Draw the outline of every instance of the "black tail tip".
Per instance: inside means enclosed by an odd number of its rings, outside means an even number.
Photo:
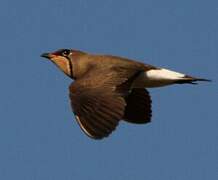
[[[186,75],[185,77],[184,75],[184,79],[181,79],[175,82],[178,84],[198,84],[198,81],[211,82],[212,80],[201,78],[197,78]]]
[[[212,80],[200,78],[194,78],[193,81],[199,81],[212,82]]]
[[[187,75],[186,76],[185,74],[184,79],[190,80],[194,82],[197,81],[201,81],[209,82],[213,81],[208,79],[202,78],[198,78]]]

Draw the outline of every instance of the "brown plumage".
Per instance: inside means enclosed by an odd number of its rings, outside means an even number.
[[[142,124],[147,123],[151,121],[152,112],[151,105],[152,100],[151,99],[149,93],[146,89],[138,88],[134,88],[131,92],[125,99],[127,104],[123,118],[126,121],[133,123]]]
[[[76,50],[61,49],[52,53],[44,53],[41,56],[49,59],[63,71],[66,75],[75,80],[69,87],[69,95],[73,112],[80,127],[89,137],[96,139],[100,139],[109,135],[117,126],[120,120],[138,124],[150,123],[152,114],[151,105],[151,99],[149,93],[145,88],[148,87],[157,87],[174,84],[192,83],[196,81],[208,81],[205,79],[194,78],[190,76],[161,68],[157,68],[153,66],[132,60],[126,58],[108,55],[95,55]]]

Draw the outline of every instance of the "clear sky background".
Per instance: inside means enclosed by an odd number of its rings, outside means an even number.
[[[218,0],[123,0],[39,0],[35,1],[23,0],[1,0],[0,7],[0,50],[0,80],[1,84],[0,103],[0,180],[7,180],[17,179],[24,180],[97,180],[121,180],[125,179],[150,180],[209,180],[218,179],[218,87],[217,83],[218,75]],[[91,140],[82,133],[75,120],[69,104],[68,89],[71,80],[60,72],[53,64],[40,57],[41,53],[55,50],[60,48],[73,48],[95,53],[113,54],[140,60],[144,62],[201,77],[212,79],[213,83],[202,83],[197,86],[183,85],[154,89],[150,89],[153,101],[153,115],[151,124],[139,126],[121,122],[118,128],[109,138],[99,141]]]

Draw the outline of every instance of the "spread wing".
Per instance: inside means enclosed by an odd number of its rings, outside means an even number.
[[[120,68],[114,68],[106,71],[91,70],[83,77],[77,80],[70,85],[69,89],[70,93],[71,105],[77,121],[83,131],[90,137],[96,139],[100,139],[109,135],[116,127],[121,119],[123,118],[125,110],[126,102],[124,98],[125,94],[127,94],[134,79],[141,72],[137,70],[132,70]]]

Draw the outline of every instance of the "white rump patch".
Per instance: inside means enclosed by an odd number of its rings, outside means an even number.
[[[184,78],[185,75],[184,74],[169,70],[165,69],[151,69],[141,74],[135,81],[133,85],[133,87],[138,88],[149,88],[160,87],[168,85],[174,84],[176,80],[180,80]]]
[[[177,72],[165,69],[153,69],[151,70],[150,70],[145,73],[147,77],[147,79],[152,80],[159,80],[157,81],[166,80],[177,80],[181,79],[186,75],[178,72]]]

